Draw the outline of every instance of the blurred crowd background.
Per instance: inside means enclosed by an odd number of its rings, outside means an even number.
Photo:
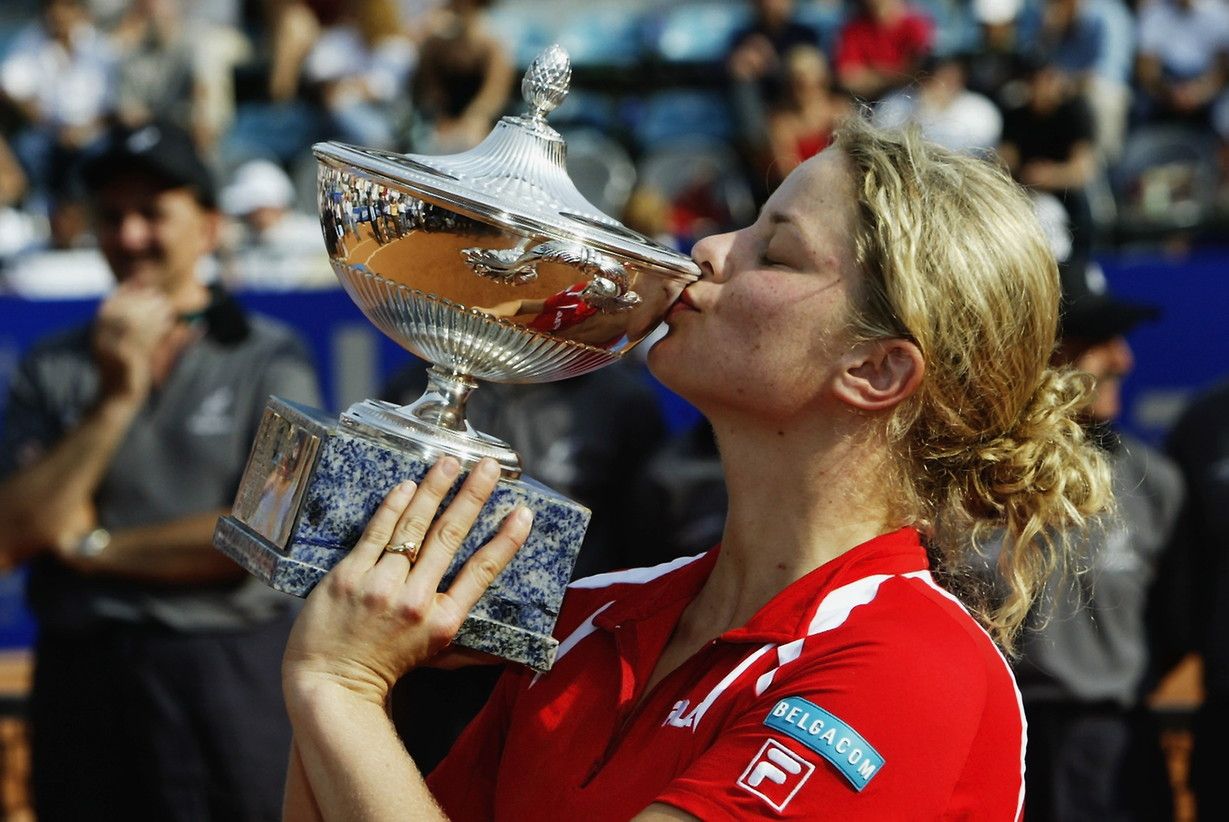
[[[468,148],[484,137],[496,116],[519,108],[519,73],[543,46],[559,41],[571,54],[575,71],[573,93],[551,120],[569,138],[573,176],[599,207],[652,234],[670,236],[683,248],[706,232],[745,222],[777,181],[802,159],[823,147],[840,118],[857,105],[872,105],[880,123],[917,122],[930,137],[959,149],[1000,154],[1022,181],[1038,191],[1046,219],[1074,236],[1074,253],[1146,243],[1202,242],[1221,234],[1229,207],[1227,177],[1229,12],[1219,0],[701,0],[671,3],[444,0],[8,0],[0,11],[0,284],[26,296],[67,295],[105,287],[110,280],[95,254],[72,169],[113,122],[174,121],[190,130],[226,188],[221,206],[234,221],[215,273],[239,288],[331,288],[331,275],[312,244],[315,168],[309,145],[328,138],[400,151],[443,153]]]
[[[227,225],[222,245],[198,273],[237,292],[247,305],[299,326],[316,356],[327,403],[333,412],[369,395],[412,400],[419,378],[402,370],[409,358],[372,330],[339,290],[324,253],[315,209],[314,141],[328,140],[431,155],[476,146],[501,114],[520,112],[519,77],[539,50],[557,41],[573,62],[572,92],[549,121],[567,137],[569,173],[593,204],[627,225],[684,251],[706,234],[744,225],[790,169],[826,146],[843,117],[862,111],[883,125],[914,124],[935,141],[1003,163],[1031,192],[1063,270],[1106,274],[1118,290],[1162,305],[1163,320],[1132,337],[1138,361],[1122,424],[1156,444],[1192,393],[1229,373],[1229,347],[1218,327],[1229,309],[1225,242],[1229,225],[1229,2],[1215,0],[593,0],[6,0],[0,6],[0,396],[23,350],[46,331],[89,318],[114,282],[92,236],[87,197],[75,171],[99,148],[110,126],[171,121],[187,129],[216,175]],[[627,422],[612,397],[636,396],[636,414],[661,417],[625,435],[642,446],[635,452],[559,455],[555,432],[506,431],[535,416],[535,399],[484,387],[476,424],[512,439],[538,477],[579,497],[609,500],[612,521],[628,494],[653,483],[584,484],[587,466],[624,459],[617,476],[689,465],[690,497],[639,499],[642,506],[675,505],[676,551],[704,549],[720,531],[721,494],[709,437],[691,409],[636,369],[581,386],[605,426]],[[5,646],[21,649],[32,629],[21,612],[19,574],[0,583],[0,632]],[[18,668],[6,704],[19,715],[24,680]],[[15,755],[12,725],[0,723],[0,753]],[[1199,694],[1181,683],[1175,689],[1179,715]],[[18,780],[23,766],[11,758],[0,770]],[[623,379],[639,389],[609,388]]]

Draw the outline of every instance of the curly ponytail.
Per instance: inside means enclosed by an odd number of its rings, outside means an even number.
[[[891,416],[887,433],[898,455],[899,519],[917,525],[927,536],[938,574],[1008,650],[1042,582],[1054,568],[1067,565],[1067,531],[1080,528],[1111,503],[1108,465],[1076,419],[1092,388],[1088,376],[1048,367],[1056,336],[1060,287],[1056,266],[1026,195],[1000,169],[980,159],[955,154],[924,142],[915,132],[883,132],[855,117],[843,124],[837,143],[858,170],[860,223],[854,240],[866,287],[850,324],[859,339],[905,337],[917,343],[927,368],[919,389]],[[998,531],[1004,535],[999,569],[1006,596],[989,597],[970,572],[972,555]]]

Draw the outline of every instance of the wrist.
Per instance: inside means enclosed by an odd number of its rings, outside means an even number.
[[[385,713],[390,689],[384,682],[360,680],[318,671],[300,671],[288,669],[283,672],[283,694],[287,710],[292,719],[298,716],[315,716],[335,710],[358,710],[373,708]]]
[[[123,385],[104,385],[94,411],[105,420],[126,424],[137,414],[143,405],[148,395],[148,391],[137,384],[127,384]]]

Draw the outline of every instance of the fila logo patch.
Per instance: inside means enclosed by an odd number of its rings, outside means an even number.
[[[764,720],[764,725],[791,737],[824,757],[845,777],[856,790],[861,791],[884,765],[884,759],[855,731],[840,719],[816,705],[800,697],[792,696],[778,701]]]
[[[753,758],[736,783],[740,787],[759,797],[775,810],[782,811],[815,770],[815,766],[775,740],[769,738]]]

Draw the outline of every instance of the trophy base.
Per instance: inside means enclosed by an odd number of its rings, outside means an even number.
[[[272,588],[303,597],[347,553],[390,488],[405,479],[420,480],[434,460],[418,452],[413,443],[365,436],[316,410],[271,397],[267,405],[231,515],[221,518],[215,531],[214,545]],[[472,610],[453,643],[545,671],[551,667],[557,645],[551,634],[589,518],[589,510],[531,479],[501,480],[440,584],[446,589],[467,558],[491,537],[516,505],[524,504],[536,513],[533,528],[525,544]]]

